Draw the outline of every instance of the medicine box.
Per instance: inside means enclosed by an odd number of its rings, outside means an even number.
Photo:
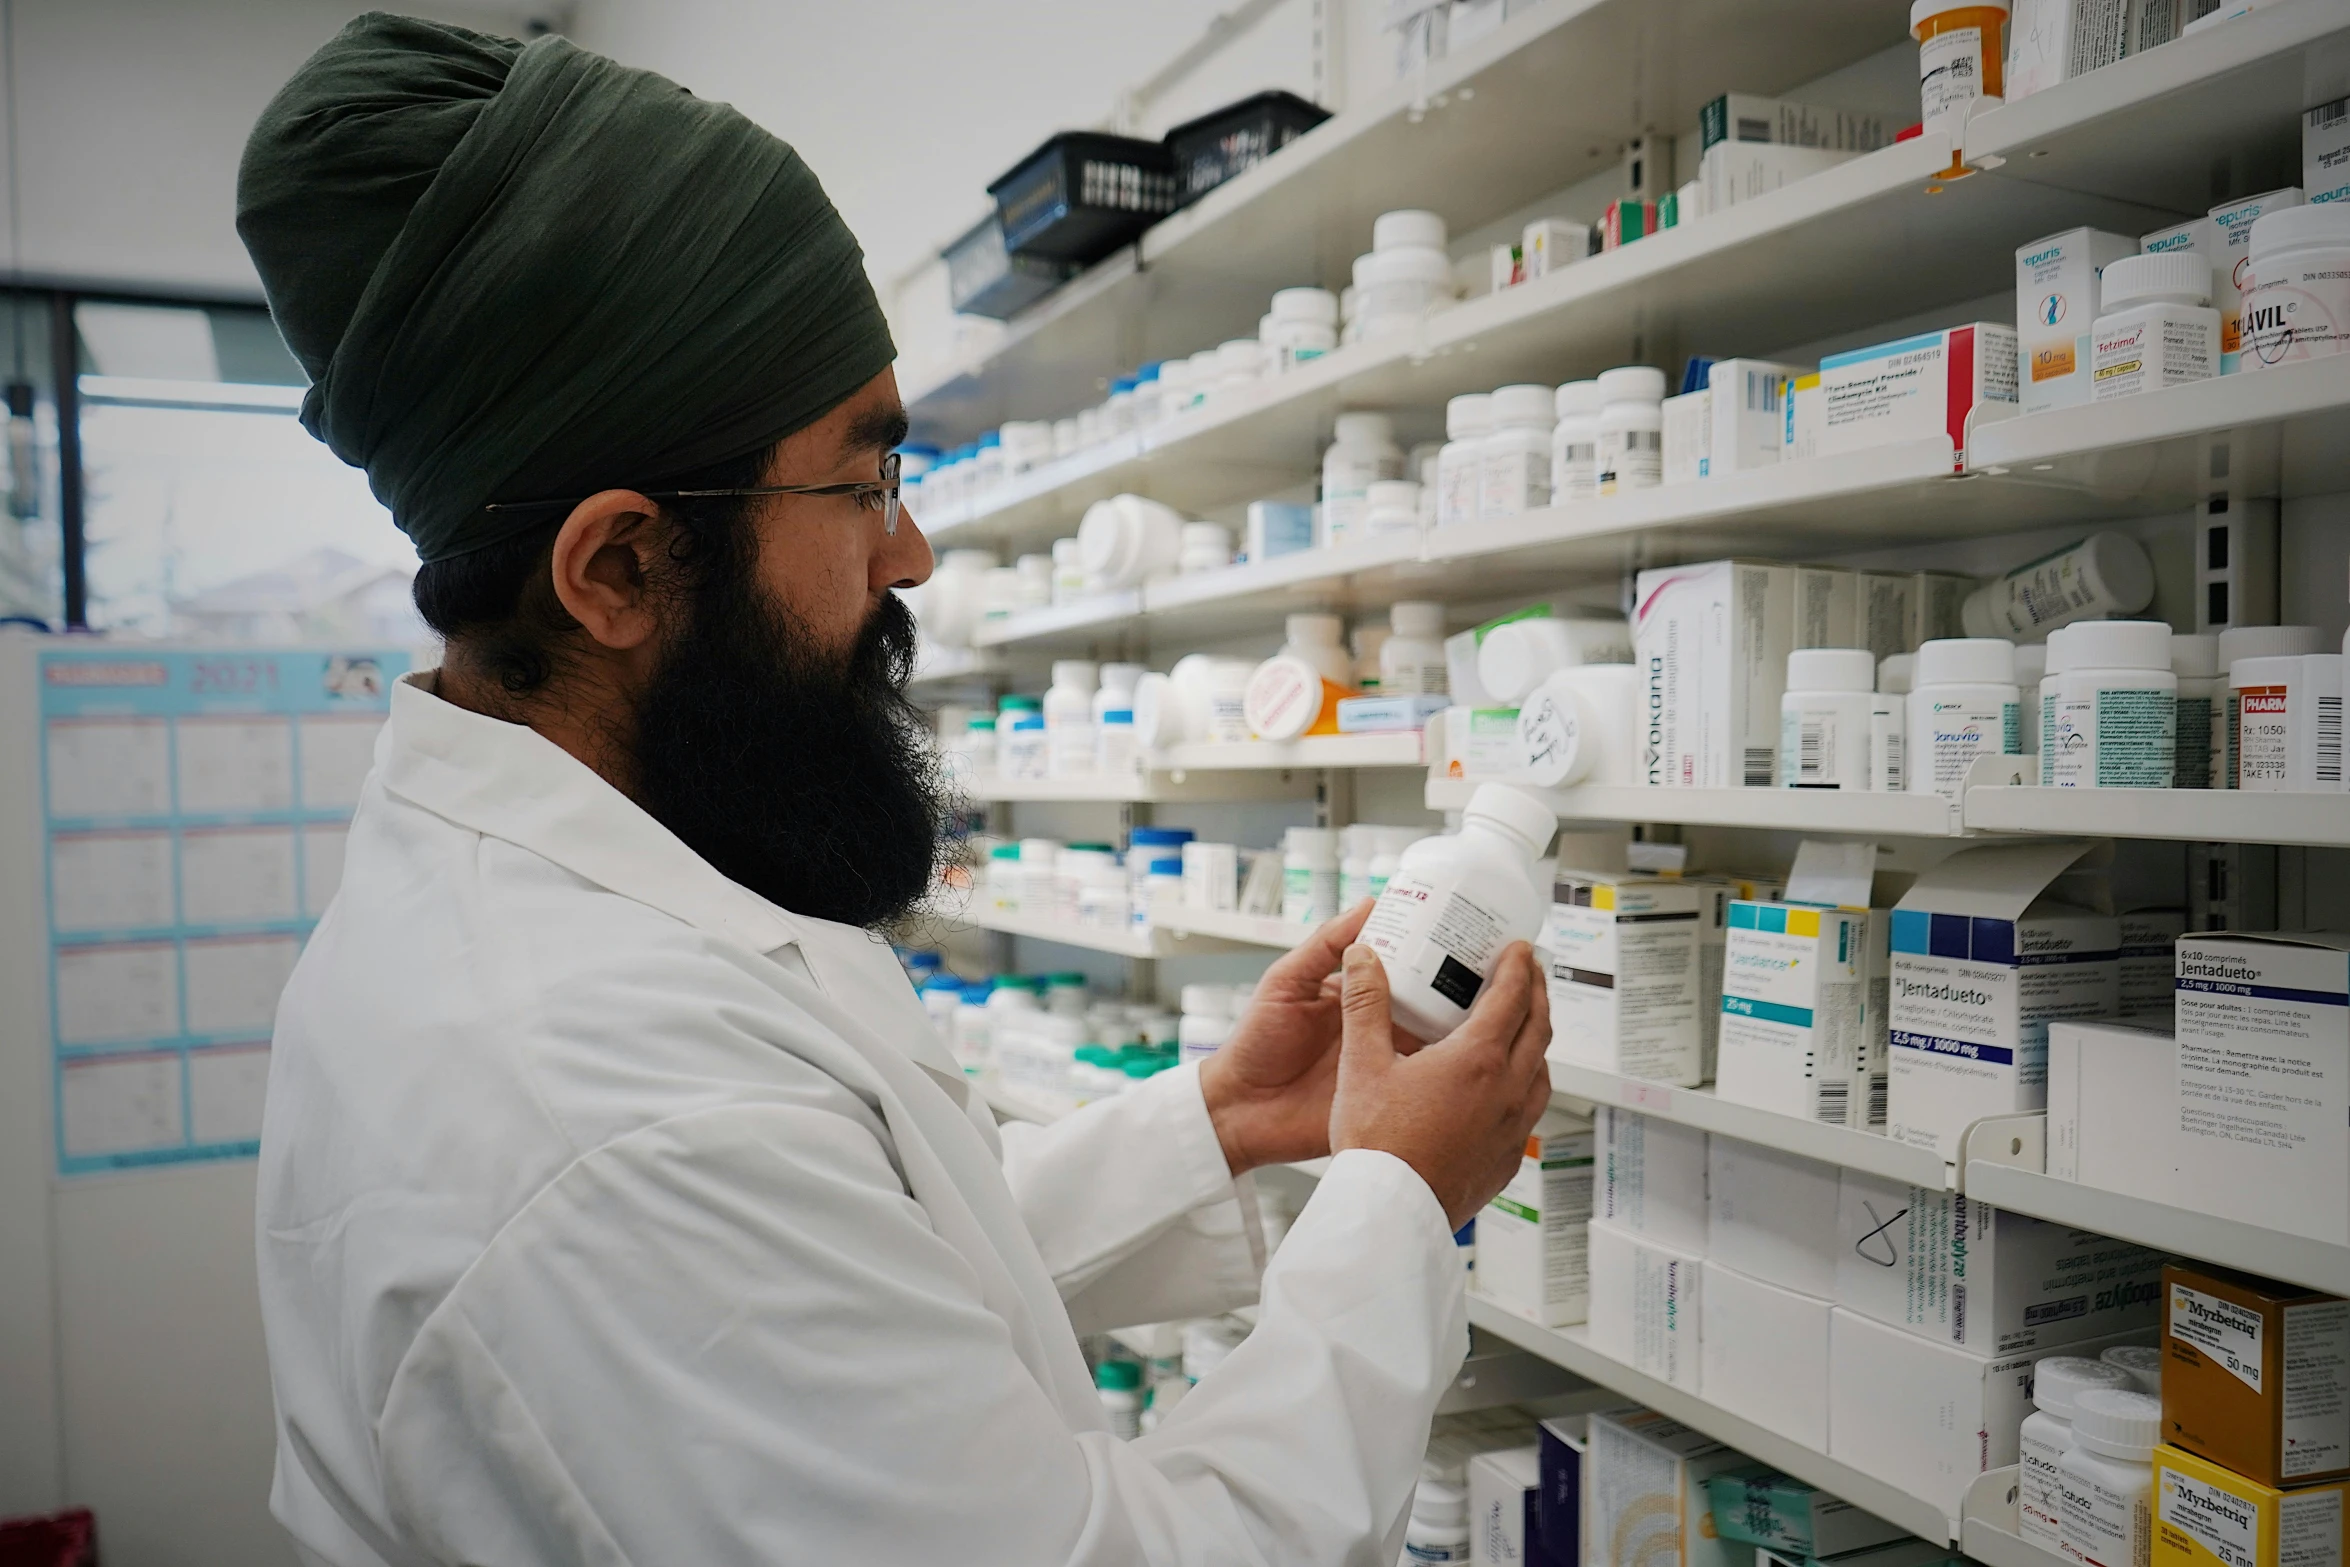
[[[2340,1245],[2350,1243],[2350,1069],[2350,934],[2182,935],[2176,947],[2176,1091],[2181,1181],[2205,1213]]]
[[[2171,1008],[2172,994],[2176,942],[2187,929],[2187,910],[2183,907],[2126,910],[2118,915],[2119,944],[2117,964],[2118,1012],[2123,1018]]]
[[[2213,207],[2209,214],[2216,246],[2213,254],[2214,274],[2212,303],[2221,316],[2221,375],[2239,373],[2241,354],[2241,300],[2248,283],[2251,227],[2264,214],[2304,204],[2304,191],[2298,187],[2288,187]]]
[[[1540,1490],[1536,1500],[1537,1532],[1557,1559],[1556,1567],[1578,1567],[1582,1556],[1591,1412],[1544,1417],[1537,1429]],[[1645,1412],[1637,1404],[1616,1404],[1602,1413],[1627,1417]]]
[[[1536,219],[1525,226],[1520,247],[1520,266],[1523,279],[1529,281],[1558,271],[1588,257],[1594,249],[1592,231],[1588,225],[1563,218]]]
[[[1480,707],[1467,710],[1461,752],[1466,776],[1474,778],[1496,778],[1516,772],[1522,767],[1522,749],[1518,736],[1518,709],[1514,707]]]
[[[1729,906],[1737,900],[1764,901],[1780,899],[1785,889],[1777,879],[1718,873],[1707,873],[1687,877],[1703,889],[1704,905],[1700,936],[1700,973],[1701,1081],[1712,1081],[1717,1074],[1721,1017],[1720,1007],[1726,958]]]
[[[1260,561],[1313,548],[1315,534],[1313,508],[1310,504],[1262,500],[1249,503],[1246,514],[1244,547],[1246,559]]]
[[[1916,574],[1918,618],[1910,651],[1928,640],[1963,636],[1963,603],[1976,587],[1975,579],[1954,573],[1923,571]]]
[[[1596,1351],[1693,1395],[1701,1389],[1703,1257],[1594,1220],[1589,1226],[1589,1342]]]
[[[1712,450],[1711,390],[1699,390],[1664,399],[1662,406],[1662,484],[1669,485],[1692,483],[1708,476]]]
[[[1430,718],[1446,709],[1450,697],[1439,694],[1343,697],[1337,704],[1336,722],[1340,733],[1393,732],[1424,729]]]
[[[1825,1301],[1835,1294],[1839,1242],[1840,1170],[1835,1166],[1727,1136],[1713,1135],[1708,1138],[1708,1258],[1762,1282]]]
[[[1928,333],[1828,357],[1821,364],[1822,418],[1818,454],[1829,456],[1946,434],[1952,446],[1954,471],[1964,468],[1970,428],[1976,420],[2013,414],[2017,404],[2017,339],[2012,329],[1992,323],[1977,323]]]
[[[1824,418],[1820,372],[1815,371],[1789,378],[1785,396],[1785,420],[1783,431],[1782,460],[1809,459],[1819,454]]]
[[[2019,0],[2010,23],[2011,40],[2003,85],[2010,103],[2120,60],[2128,50],[2131,6],[2108,0]]]
[[[2340,1482],[2283,1490],[2262,1484],[2174,1446],[2155,1448],[2150,1567],[2341,1567],[2350,1548],[2350,1485]]]
[[[2089,403],[2092,389],[2091,340],[2093,322],[2099,314],[2099,280],[2107,264],[2140,252],[2138,243],[2128,236],[2083,227],[2047,236],[2019,247],[2016,253],[2016,292],[2021,409],[2025,412]]]
[[[1708,1481],[1708,1494],[1717,1532],[1731,1540],[1786,1553],[1798,1559],[1831,1557],[1905,1538],[1901,1529],[1816,1487],[1757,1463],[1717,1474]]]
[[[2302,122],[2302,166],[2305,200],[2311,204],[2350,199],[2350,97],[2344,97],[2305,110]]]
[[[1754,359],[1717,360],[1709,369],[1711,436],[1707,474],[1710,478],[1775,464],[1780,460],[1785,439],[1785,386],[1789,378],[1801,373],[1795,366]]]
[[[1855,152],[1872,151],[1889,143],[1894,133],[1885,116],[1735,92],[1711,100],[1700,109],[1700,152],[1721,143],[1774,144]]]
[[[1865,1125],[1869,1090],[1865,1016],[1867,912],[1738,901],[1730,904],[1721,1012],[1721,1040],[1716,1092],[1724,1100],[1835,1126]]]
[[[1918,644],[1915,636],[1919,574],[1914,572],[1860,571],[1858,576],[1858,609],[1855,645],[1867,648],[1880,663],[1888,656],[1913,651]]]
[[[1804,565],[1795,567],[1795,648],[1850,647],[1858,645],[1860,618],[1860,573],[1841,567]]]
[[[1726,142],[1707,147],[1701,155],[1697,183],[1706,212],[1717,212],[1767,195],[1860,156],[1857,152],[1814,147]]]
[[[1706,1401],[1812,1450],[1825,1450],[1828,1439],[1828,1398],[1830,1301],[1780,1288],[1709,1260],[1703,1265],[1700,1384]]]
[[[2207,260],[2217,255],[2221,247],[2218,231],[2207,215],[2141,236],[2139,244],[2140,254],[2154,254],[2189,249],[2200,251]]]
[[[1594,1414],[1590,1421],[1584,1567],[1750,1567],[1752,1548],[1722,1538],[1713,1527],[1706,1482],[1714,1473],[1746,1463],[1744,1455],[1652,1410]]]
[[[2118,1003],[2118,927],[2114,916],[2055,902],[2041,895],[2087,848],[2076,841],[1986,846],[1960,852],[1921,875],[1893,909],[1891,935],[1888,1118],[1890,1136],[1955,1162],[1966,1127],[1982,1117],[2043,1109],[2046,1101],[2046,1037],[2051,1020],[2113,1016]]]
[[[2163,1440],[2267,1486],[2295,1486],[2350,1475],[2350,1300],[2202,1264],[2179,1263],[2163,1270]]]
[[[2046,1167],[2048,1175],[2157,1202],[2177,1203],[2189,1189],[2181,1182],[2176,1084],[2176,1047],[2168,1014],[2127,1019],[2053,1022],[2050,1026]]]
[[[1723,560],[1698,565],[1642,570],[1636,578],[1633,639],[1643,684],[1636,764],[1646,783],[1699,788],[1771,787],[1777,778],[1776,754],[1787,654],[1795,646],[1794,567],[1775,562]]]
[[[1481,1567],[1574,1567],[1572,1555],[1563,1563],[1541,1548],[1536,1505],[1540,1488],[1539,1445],[1528,1444],[1484,1453],[1471,1458],[1467,1468],[1471,1535],[1471,1561]]]
[[[1478,1293],[1509,1310],[1549,1327],[1584,1321],[1589,1303],[1587,1230],[1594,1202],[1595,1140],[1592,1122],[1554,1110],[1546,1112],[1528,1141],[1519,1172],[1478,1216],[1474,1281]]]
[[[1599,1172],[1594,1216],[1620,1229],[1685,1252],[1702,1255],[1708,1245],[1708,1135],[1700,1130],[1604,1104],[1595,1109]]]
[[[1552,1014],[1552,1056],[1568,1063],[1659,1082],[1694,1085],[1704,1080],[1700,1022],[1701,926],[1707,895],[1700,885],[1669,878],[1560,871],[1538,946],[1546,966]]]

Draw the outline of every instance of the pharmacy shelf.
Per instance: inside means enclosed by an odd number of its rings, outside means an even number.
[[[1470,1324],[1622,1394],[1925,1539],[1946,1543],[1957,1535],[1957,1523],[1936,1503],[1900,1490],[1812,1448],[1797,1443],[1594,1350],[1583,1327],[1552,1329],[1535,1323],[1473,1293],[1467,1298]]]
[[[1168,955],[1163,945],[1152,933],[1084,925],[1069,920],[1031,916],[983,907],[974,907],[946,917],[955,923],[1017,937],[1040,940],[1144,961]]]
[[[1176,774],[1153,762],[1130,773],[1042,779],[1013,778],[991,773],[962,782],[963,797],[975,802],[1085,803],[1199,803],[1313,798],[1319,780],[1293,770],[1290,763],[1267,761],[1253,769],[1243,764],[1220,769],[1192,768]]]
[[[908,682],[911,687],[990,679],[1004,672],[1001,658],[976,649],[955,649],[924,641],[919,648],[915,668]]]
[[[1963,820],[1970,831],[2098,836],[2189,841],[2227,841],[2341,847],[2350,846],[2350,800],[2339,794],[2294,794],[2184,789],[2063,789],[2032,787],[1976,787],[1966,790]]]
[[[1958,1542],[1963,1555],[1988,1567],[2079,1567],[2059,1554],[2022,1538],[2017,1531],[2018,1467],[2012,1465],[1986,1471],[1975,1479],[1963,1501]]]
[[[1209,742],[1190,743],[1148,753],[1147,766],[1180,777],[1226,769],[1299,769],[1409,767],[1424,765],[1426,758],[1423,731],[1411,731],[1311,736],[1289,741]]]
[[[1430,588],[1419,534],[1398,538],[1374,538],[1154,581],[1142,591],[1146,630],[1154,642],[1162,636],[1197,643],[1277,628],[1282,615],[1307,610],[1351,610],[1384,605]]]
[[[2350,1295],[2350,1248],[2261,1228],[2008,1165],[1975,1160],[1966,1165],[1965,1190],[1992,1205],[2214,1263],[2331,1292]]]
[[[1212,938],[1237,946],[1274,948],[1285,951],[1295,946],[1316,927],[1274,916],[1185,908],[1160,913],[1154,910],[1153,927],[1183,940],[1194,937]]]
[[[1834,1126],[1721,1100],[1711,1088],[1677,1087],[1552,1060],[1549,1064],[1553,1093],[1622,1108],[1903,1183],[1939,1189],[1951,1186],[1954,1170],[1934,1152],[1907,1146],[1877,1133]]]
[[[1783,789],[1681,789],[1632,786],[1580,786],[1564,789],[1541,789],[1519,784],[1545,801],[1562,820],[1653,822],[1798,831],[1825,836],[1953,836],[1962,829],[1956,805],[1940,796],[1890,792],[1850,792]],[[1427,809],[1443,811],[1463,808],[1479,783],[1510,780],[1454,778],[1431,774],[1424,794]]]
[[[1106,640],[1113,642],[1139,616],[1142,595],[1132,590],[1094,594],[1066,603],[1023,610],[986,620],[973,634],[974,647],[984,649],[1020,644],[1032,646],[1096,644]]]

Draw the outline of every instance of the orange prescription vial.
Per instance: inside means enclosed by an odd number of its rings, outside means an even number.
[[[1965,174],[1958,146],[1969,118],[1985,106],[1995,106],[2003,99],[2005,36],[2011,0],[1915,0],[1910,13],[1910,31],[1920,44],[1921,119],[1924,130],[1946,132],[1953,142],[1952,176]]]

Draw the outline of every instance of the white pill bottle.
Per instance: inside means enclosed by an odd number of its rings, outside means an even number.
[[[1876,661],[1868,649],[1805,648],[1788,653],[1785,690],[1781,700],[1780,787],[1863,791],[1871,788],[1871,739]]]
[[[1492,395],[1485,393],[1459,395],[1448,400],[1446,411],[1446,442],[1439,452],[1437,464],[1438,495],[1436,521],[1438,527],[1449,527],[1478,520],[1482,493],[1483,439],[1492,429]]]
[[[1911,734],[1905,760],[1909,792],[1936,793],[1955,799],[1976,756],[2019,753],[2020,700],[2013,678],[2013,644],[1995,636],[1932,640],[1922,644],[1916,656],[1914,687],[1906,702]]]
[[[2142,1563],[2150,1560],[2152,1531],[2152,1449],[2161,1442],[2161,1399],[2141,1392],[2103,1389],[2081,1392],[2075,1401],[2072,1444],[2059,1461],[2061,1493],[2060,1552],[2069,1559],[2086,1563]]]
[[[1521,384],[1501,387],[1491,394],[1489,410],[1493,430],[1480,442],[1481,466],[1480,519],[1497,518],[1549,506],[1556,389],[1545,385]]]
[[[1605,400],[1599,380],[1566,383],[1558,388],[1554,400],[1555,423],[1552,436],[1551,497],[1553,504],[1591,499],[1598,495],[1598,462],[1599,416]]]
[[[2218,662],[2218,637],[2212,634],[2174,634],[2171,639],[2171,669],[2177,680],[2177,739],[2173,783],[2174,788],[2216,788],[2216,761],[2224,752],[2223,728],[2226,683]]]
[[[1577,785],[1628,786],[1635,784],[1636,720],[1640,683],[1635,665],[1621,663],[1577,665],[1555,671],[1524,697],[1519,707],[1518,736],[1521,765],[1530,780],[1547,788]]]
[[[2330,202],[2279,209],[2255,220],[2249,238],[2249,277],[2241,308],[2242,370],[2249,372],[2350,350],[2350,204]]]
[[[1525,791],[1488,783],[1472,793],[1459,834],[1423,838],[1402,852],[1359,937],[1379,955],[1389,980],[1393,1017],[1402,1028],[1428,1041],[1447,1035],[1463,1020],[1504,946],[1536,936],[1549,907],[1550,890],[1541,884],[1535,866],[1556,830],[1556,818],[1542,801]]]
[[[1650,366],[1626,366],[1606,371],[1597,379],[1603,403],[1599,418],[1598,494],[1609,495],[1662,485],[1663,371]]]
[[[2023,1421],[2019,1433],[2018,1534],[2050,1552],[2059,1550],[2061,1507],[2060,1460],[2072,1445],[2077,1398],[2090,1390],[2131,1390],[2134,1381],[2124,1368],[2077,1356],[2053,1356],[2033,1365],[2032,1396],[2036,1411]]]
[[[2056,749],[2051,780],[2059,788],[2169,788],[2176,773],[2177,677],[2171,672],[2170,627],[2161,621],[2082,621],[2065,628],[2066,664],[2057,678],[2057,708],[2052,728]]]
[[[1368,515],[1368,490],[1372,484],[1401,477],[1404,457],[1393,436],[1392,422],[1387,415],[1371,412],[1339,413],[1334,422],[1334,438],[1323,457],[1321,487],[1324,543],[1335,544],[1360,536]]]

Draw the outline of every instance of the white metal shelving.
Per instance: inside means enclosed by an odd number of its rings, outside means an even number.
[[[1425,764],[1424,736],[1420,730],[1395,732],[1309,736],[1289,741],[1210,742],[1191,743],[1148,753],[1150,767],[1183,776],[1226,769],[1291,769],[1413,767]]]
[[[1579,786],[1562,789],[1543,789],[1517,784],[1542,798],[1563,821],[1638,821],[1802,831],[1822,835],[1951,836],[1962,830],[1957,806],[1939,795],[1778,789],[1686,789],[1633,786]],[[1480,783],[1510,780],[1447,777],[1431,772],[1424,798],[1429,810],[1460,810]]]
[[[1072,920],[1027,915],[986,907],[976,906],[945,917],[965,925],[1017,937],[1046,941],[1143,961],[1166,955],[1160,942],[1149,932],[1084,925]]]
[[[2350,845],[2350,795],[2317,793],[2293,794],[2201,789],[2061,789],[2028,787],[1970,787],[1964,805],[1965,826],[1976,831],[2100,836],[2193,841],[2228,841],[2341,847]]]
[[[1284,952],[1298,944],[1315,927],[1273,916],[1183,908],[1160,914],[1154,913],[1154,927],[1181,939],[1202,936],[1242,946],[1274,948]]]
[[[2068,1567],[2068,1559],[2022,1538],[2017,1529],[2018,1466],[2011,1465],[1982,1472],[1972,1483],[1962,1503],[1958,1544],[1964,1555],[1988,1567]]]
[[[1152,762],[1127,773],[1034,779],[988,774],[966,779],[961,786],[965,798],[980,802],[1084,803],[1191,803],[1312,798],[1317,780],[1286,761],[1264,761],[1252,766],[1244,759],[1237,759],[1222,768],[1190,767],[1178,773]]]
[[[1141,609],[1141,594],[1135,590],[1093,594],[1067,603],[1027,609],[988,619],[975,630],[972,640],[975,648],[986,649],[1022,643],[1033,644],[1055,641],[1090,640],[1106,628],[1123,628],[1136,619]]]

